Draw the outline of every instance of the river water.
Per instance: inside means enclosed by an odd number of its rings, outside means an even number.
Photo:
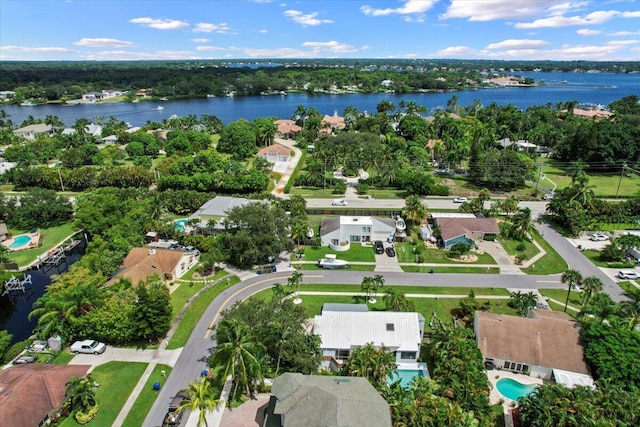
[[[43,105],[33,107],[1,106],[15,125],[19,125],[30,115],[38,119],[44,119],[46,115],[56,115],[68,126],[72,126],[79,117],[94,121],[100,118],[107,119],[111,116],[139,127],[149,121],[159,122],[172,116],[185,116],[192,114],[198,117],[204,114],[218,116],[225,124],[240,118],[251,120],[261,117],[291,118],[298,105],[314,108],[322,114],[332,115],[336,113],[341,115],[346,106],[356,107],[359,111],[375,113],[377,104],[382,100],[389,100],[397,105],[402,100],[415,102],[419,105],[427,107],[429,115],[444,107],[450,98],[456,94],[459,105],[470,106],[477,98],[484,106],[494,102],[500,105],[512,104],[521,109],[536,105],[555,104],[559,102],[576,101],[583,104],[607,106],[614,101],[629,95],[640,95],[640,74],[586,73],[520,73],[524,77],[531,77],[537,82],[544,82],[543,86],[527,88],[497,88],[438,93],[388,94],[341,94],[337,95],[296,93],[281,95],[246,97],[222,97],[154,102],[98,104],[81,104],[73,106]]]
[[[23,273],[27,275],[31,275],[32,284],[26,286],[26,292],[22,293],[17,292],[10,296],[0,297],[0,330],[5,329],[13,335],[12,342],[13,343],[23,340],[31,336],[35,327],[37,326],[37,319],[28,320],[28,315],[32,310],[33,303],[44,294],[46,288],[51,282],[51,275],[60,274],[68,270],[69,266],[79,260],[85,249],[86,243],[83,239],[82,242],[70,252],[66,254],[66,259],[56,266],[50,266],[44,267],[39,270],[28,270]],[[14,273],[17,277],[22,278],[22,273]],[[3,281],[0,286],[5,283]]]

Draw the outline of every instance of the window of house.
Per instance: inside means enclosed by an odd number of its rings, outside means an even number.
[[[372,233],[371,232],[371,227],[369,226],[363,226],[362,228],[362,232],[366,234]]]
[[[335,355],[336,360],[347,360],[349,357],[349,350],[343,349],[339,349],[337,350],[336,351],[336,357]]]
[[[415,360],[416,356],[416,352],[404,352],[404,351],[400,353],[400,357],[401,359],[410,360]]]
[[[332,245],[337,245],[339,244],[339,240],[337,239],[332,239],[331,242]]]
[[[392,323],[387,323],[386,326],[386,330],[389,331],[394,331],[395,329],[394,324]]]
[[[353,235],[351,236],[350,237],[350,241],[353,242],[360,242],[360,236],[358,235]]]

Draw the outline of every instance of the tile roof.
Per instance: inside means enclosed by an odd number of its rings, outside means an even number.
[[[276,399],[274,413],[284,415],[282,427],[325,427],[329,426],[350,427],[392,427],[388,404],[366,379],[361,377],[346,377],[311,375],[303,375],[299,373],[285,373],[273,381],[272,392]]]
[[[29,364],[27,365],[16,365],[0,371],[0,419],[3,425],[15,427],[35,427],[55,408],[59,407],[64,400],[66,383],[73,377],[83,377],[89,369],[90,365],[64,365],[42,364]]]
[[[280,144],[273,144],[271,145],[263,148],[258,152],[257,156],[260,157],[270,153],[273,153],[284,156],[288,156],[290,153],[291,149],[288,148]]]
[[[471,239],[474,239],[473,233],[494,234],[499,234],[499,229],[496,220],[493,218],[457,218],[437,218],[436,222],[440,230],[441,236],[444,241],[448,241],[457,237],[464,235]]]
[[[476,339],[478,346],[484,357],[494,358],[550,368],[554,368],[582,374],[589,374],[579,337],[579,324],[565,313],[533,309],[529,318],[504,315],[479,311],[475,313],[476,323]]]
[[[157,248],[142,247],[140,248],[132,248],[123,262],[121,271],[113,279],[109,281],[110,285],[116,278],[123,277],[130,279],[134,285],[142,281],[146,281],[148,277],[157,274],[162,277],[166,273],[172,273],[185,254],[192,254],[188,251]]]

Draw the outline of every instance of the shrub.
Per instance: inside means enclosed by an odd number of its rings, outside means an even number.
[[[369,185],[365,183],[358,183],[356,187],[357,193],[361,195],[366,195],[369,189]]]
[[[97,414],[99,408],[98,404],[97,404],[92,407],[85,413],[80,410],[77,411],[74,416],[75,419],[78,423],[83,425],[89,423]]]
[[[525,246],[524,242],[520,242],[516,247],[516,250],[520,252],[524,252],[526,249],[526,244]]]

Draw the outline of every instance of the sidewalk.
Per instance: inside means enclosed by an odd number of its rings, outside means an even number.
[[[273,167],[274,172],[282,174],[279,180],[272,191],[272,194],[277,197],[288,198],[288,194],[284,194],[284,189],[302,156],[301,150],[295,146],[295,141],[275,137],[274,142],[290,149],[296,154],[294,156],[290,156],[287,162],[280,162]]]

